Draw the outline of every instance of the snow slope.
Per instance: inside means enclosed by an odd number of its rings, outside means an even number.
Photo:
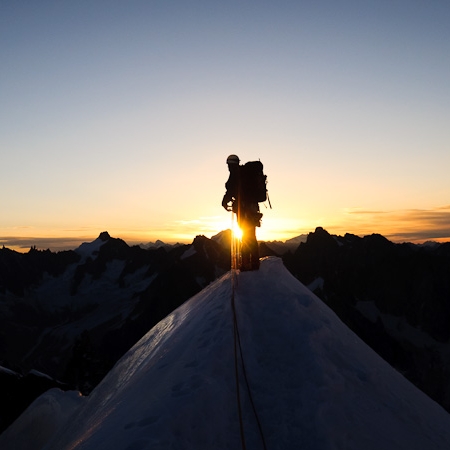
[[[253,399],[262,430],[261,437],[240,367],[240,387],[244,432],[248,450],[263,449],[262,435],[268,449],[349,450],[450,449],[450,416],[446,411],[416,388],[378,356],[341,322],[333,312],[286,270],[279,258],[265,258],[259,271],[236,274],[235,283],[235,302],[246,371]],[[46,450],[81,449],[85,450],[240,449],[241,445],[235,382],[233,318],[231,304],[233,274],[228,273],[187,302],[153,328],[123,357],[46,446]],[[18,449],[10,428],[7,442],[0,437],[0,449]],[[33,430],[29,429],[29,441],[33,443]],[[25,414],[32,415],[33,404]],[[21,423],[22,415],[12,427]]]
[[[52,437],[59,427],[63,426],[73,412],[85,399],[76,392],[64,392],[56,388],[49,390],[37,398],[17,420],[5,431],[0,436],[0,449],[5,450],[9,449],[20,450],[37,450],[42,448]]]

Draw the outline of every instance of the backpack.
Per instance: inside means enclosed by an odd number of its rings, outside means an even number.
[[[247,201],[254,202],[265,202],[267,199],[267,190],[266,186],[267,180],[267,176],[263,172],[263,164],[259,161],[250,161],[241,167],[241,187],[243,196]]]

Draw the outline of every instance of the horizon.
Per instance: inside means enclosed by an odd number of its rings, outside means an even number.
[[[84,243],[90,243],[97,239],[102,232],[108,232],[111,238],[121,239],[130,246],[137,245],[146,245],[155,243],[158,241],[171,245],[177,244],[188,245],[192,243],[196,236],[203,235],[209,239],[220,233],[232,229],[229,227],[211,234],[198,233],[184,239],[175,240],[165,239],[157,237],[148,240],[144,234],[141,240],[135,236],[127,236],[123,234],[115,234],[106,229],[98,232],[96,235],[90,235],[66,237],[0,237],[0,246],[21,253],[28,253],[32,247],[42,251],[48,250],[55,252],[70,250],[74,250]],[[311,230],[285,238],[279,239],[258,239],[258,242],[280,242],[285,243],[290,240],[299,237],[308,235],[314,232],[316,228],[320,227],[327,231],[330,235],[343,236],[346,234],[353,234],[361,238],[374,234],[379,234],[395,244],[410,243],[419,245],[428,242],[445,243],[450,241],[449,237],[444,239],[434,236],[408,239],[406,236],[395,235],[391,236],[376,232],[359,234],[347,232],[339,233],[335,233],[324,227],[319,226]]]
[[[237,1],[141,2],[111,4],[105,1],[58,3],[43,0],[37,3],[7,2],[2,9],[1,82],[5,87],[1,103],[0,142],[3,170],[0,179],[0,237],[14,239],[87,239],[104,229],[133,242],[159,239],[172,242],[190,239],[197,234],[212,235],[230,226],[231,218],[220,206],[229,172],[225,162],[228,154],[237,154],[243,162],[260,159],[264,165],[273,210],[262,206],[263,223],[256,236],[261,240],[284,240],[322,226],[333,234],[381,234],[395,241],[450,240],[450,132],[450,86],[448,82],[450,45],[450,4],[444,2],[429,4],[408,1],[346,2]]]

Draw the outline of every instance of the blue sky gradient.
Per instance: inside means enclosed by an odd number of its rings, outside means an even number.
[[[223,2],[205,1],[55,2],[3,1],[0,7],[0,44],[1,70],[0,141],[2,173],[0,180],[0,244],[16,239],[28,243],[39,238],[89,239],[106,230],[129,241],[143,242],[157,239],[188,242],[199,233],[210,236],[229,226],[231,219],[220,205],[228,172],[224,161],[229,153],[237,153],[243,161],[261,158],[268,175],[273,210],[262,207],[264,225],[258,231],[259,239],[286,239],[322,226],[333,233],[383,234],[395,240],[450,239],[450,82],[450,5],[443,1],[335,1]]]

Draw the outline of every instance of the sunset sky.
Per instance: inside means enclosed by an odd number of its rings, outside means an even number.
[[[238,154],[242,161],[260,159],[264,163],[273,210],[262,205],[263,224],[257,233],[258,240],[283,240],[323,227],[335,235],[380,233],[394,241],[450,240],[450,3],[442,0],[308,1],[180,1],[161,0],[121,1],[16,1],[0,1],[0,163],[0,244],[10,248],[71,248],[96,238],[102,230],[133,243],[154,241],[189,242],[199,233],[209,237],[231,226],[231,216],[220,206],[228,173],[225,161],[230,152]]]

